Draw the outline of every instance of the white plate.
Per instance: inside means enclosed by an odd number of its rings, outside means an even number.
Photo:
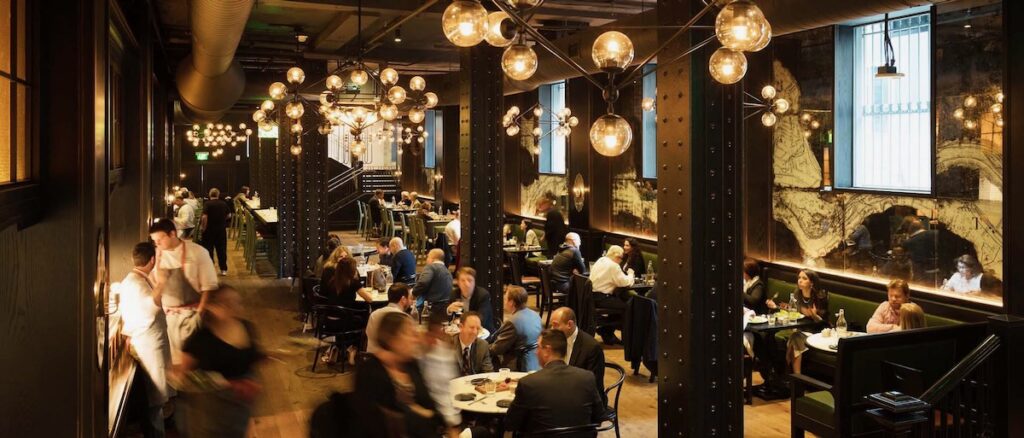
[[[766,323],[768,320],[767,316],[754,316],[750,318],[749,317],[748,323],[753,324],[757,324]]]

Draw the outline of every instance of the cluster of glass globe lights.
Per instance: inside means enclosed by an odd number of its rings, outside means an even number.
[[[316,109],[323,119],[317,128],[320,134],[328,136],[337,125],[347,127],[355,140],[350,149],[353,155],[360,156],[365,150],[362,136],[365,129],[380,121],[393,122],[400,117],[398,105],[410,103],[406,116],[411,123],[418,124],[424,122],[426,109],[434,108],[440,100],[435,93],[426,91],[426,80],[420,76],[413,76],[409,82],[409,91],[398,84],[399,74],[395,69],[388,67],[375,72],[360,62],[346,62],[322,81],[327,89],[319,93],[319,105]],[[289,150],[293,155],[301,154],[301,134],[305,131],[300,121],[305,112],[305,105],[310,104],[301,96],[299,87],[305,80],[305,73],[300,67],[291,67],[285,75],[290,86],[282,82],[275,82],[269,86],[268,92],[271,99],[264,100],[252,117],[261,130],[268,132],[274,129],[273,112],[283,107],[284,114],[292,121],[289,128],[291,133],[299,136]],[[351,82],[361,87],[372,79],[385,93],[379,97],[372,107],[343,104],[341,94],[345,87],[345,82],[339,74],[347,71]],[[411,143],[412,136],[403,139],[401,127],[396,125],[393,132],[390,128],[384,130],[387,141],[400,137],[407,144]],[[423,142],[427,134],[420,125],[417,129],[419,142]],[[405,132],[412,133],[408,127]]]
[[[964,99],[962,105],[953,111],[953,117],[961,122],[963,127],[967,131],[976,131],[979,127],[979,121],[986,110],[994,115],[994,125],[1002,129],[1005,123],[1002,115],[1005,96],[1000,90],[990,96],[984,95],[977,96],[973,95],[967,95]],[[986,105],[982,103],[982,99],[990,99],[992,101]]]
[[[544,47],[563,60],[571,59],[555,47],[523,19],[522,15],[539,6],[544,0],[489,0],[499,11],[489,13],[478,0],[455,0],[445,10],[442,17],[442,30],[449,41],[460,47],[471,47],[485,41],[494,47],[506,47],[501,60],[502,70],[511,80],[526,80],[536,72],[538,65],[537,54],[527,42],[525,34],[529,34]],[[632,140],[633,133],[628,121],[614,113],[613,105],[618,96],[618,90],[633,79],[644,64],[651,61],[667,44],[627,72],[634,58],[634,47],[629,37],[619,31],[609,31],[600,35],[593,43],[592,58],[597,67],[608,73],[608,82],[602,84],[578,66],[570,64],[596,85],[602,88],[609,112],[595,120],[590,129],[590,141],[596,152],[606,156],[619,156],[627,150]],[[711,76],[721,84],[733,84],[742,79],[746,72],[747,62],[743,52],[762,50],[771,40],[771,27],[761,10],[749,0],[712,0],[669,40],[675,39],[715,6],[722,5],[715,22],[715,34],[722,46],[711,55],[708,63]],[[641,102],[644,107],[653,110],[654,100],[648,97]],[[617,84],[614,82],[616,73],[626,78]],[[653,69],[644,74],[654,73]]]
[[[572,116],[569,108],[563,108],[554,114],[554,120],[547,120],[541,119],[546,109],[538,103],[527,109],[527,111],[521,111],[518,106],[513,106],[508,109],[502,120],[502,124],[505,129],[506,134],[511,137],[519,134],[521,131],[520,121],[529,114],[533,114],[536,124],[530,133],[538,140],[542,137],[552,134],[562,137],[568,137],[571,133],[572,129],[578,125],[579,121],[576,116]],[[545,123],[551,126],[546,133],[542,127]]]
[[[224,152],[223,147],[228,146],[235,147],[241,142],[245,142],[253,132],[245,123],[240,123],[237,132],[232,125],[219,123],[217,124],[209,123],[204,127],[198,124],[194,124],[191,130],[186,131],[186,140],[195,147],[217,148],[210,155],[217,157],[221,156]]]

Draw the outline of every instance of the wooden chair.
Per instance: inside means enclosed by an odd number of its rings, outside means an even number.
[[[568,301],[568,294],[555,291],[551,284],[550,271],[550,265],[541,265],[539,268],[541,276],[540,287],[541,285],[541,295],[542,301],[539,306],[541,317],[546,311],[547,315],[546,324],[550,323],[551,314],[555,308],[555,304],[566,304]]]
[[[613,403],[607,408],[604,420],[611,422],[614,428],[616,437],[620,438],[620,431],[618,418],[617,414],[619,401],[620,396],[625,377],[625,369],[621,366],[615,363],[609,362],[605,362],[605,368],[613,370],[617,372],[618,376],[615,383],[605,388],[606,399]],[[614,390],[614,402],[611,394]]]
[[[526,290],[528,294],[533,294],[536,296],[535,301],[540,314],[539,316],[543,316],[543,305],[542,307],[543,294],[541,284],[541,278],[525,276],[523,272],[523,257],[518,254],[505,252],[505,254],[510,273],[512,284],[522,287]]]

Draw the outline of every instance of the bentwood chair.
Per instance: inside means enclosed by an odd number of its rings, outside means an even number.
[[[612,423],[614,427],[616,437],[620,438],[620,431],[618,418],[617,414],[620,396],[625,377],[625,369],[616,363],[606,362],[605,368],[613,370],[618,373],[615,383],[605,388],[605,393],[606,399],[612,404],[606,410],[604,420]],[[614,400],[612,397],[611,392],[614,391]]]
[[[550,270],[550,265],[541,265],[539,268],[541,276],[540,286],[541,292],[540,314],[542,317],[545,312],[547,313],[546,325],[550,323],[551,314],[555,308],[556,304],[562,305],[568,303],[568,296],[566,293],[556,292],[551,283]],[[577,312],[578,320],[580,314]]]

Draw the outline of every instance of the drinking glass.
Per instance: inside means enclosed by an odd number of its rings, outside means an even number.
[[[767,316],[767,321],[769,326],[773,326],[776,325],[777,317],[777,315],[773,313],[769,313]]]
[[[490,395],[495,393],[497,388],[497,382],[496,382],[492,380],[484,383],[484,389],[487,394]]]
[[[501,368],[499,371],[499,380],[500,382],[504,382],[508,379],[510,378],[511,369],[507,368]]]

